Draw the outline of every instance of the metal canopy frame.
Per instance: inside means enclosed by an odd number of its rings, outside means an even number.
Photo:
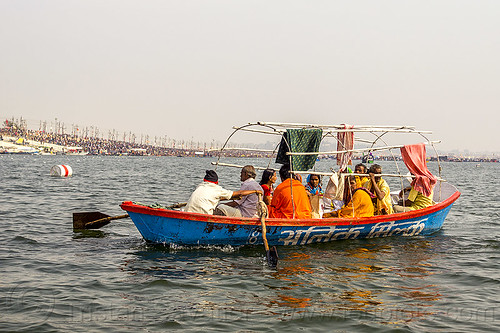
[[[397,162],[397,158],[393,150],[403,147],[405,145],[390,145],[386,142],[384,137],[389,134],[415,134],[422,138],[425,142],[414,142],[417,143],[423,143],[432,147],[435,153],[437,161],[439,174],[438,181],[445,181],[442,177],[442,169],[438,154],[435,145],[442,141],[430,141],[428,135],[433,133],[430,131],[419,130],[414,126],[385,126],[356,125],[351,128],[346,128],[346,124],[330,125],[291,123],[265,122],[256,122],[233,127],[233,131],[226,140],[221,149],[213,149],[209,151],[219,151],[217,161],[212,163],[215,167],[222,166],[242,168],[243,166],[233,164],[229,164],[220,162],[222,156],[224,151],[232,150],[241,151],[257,151],[271,153],[271,159],[266,167],[254,166],[259,170],[264,170],[270,167],[272,158],[276,156],[283,135],[287,129],[323,129],[322,143],[327,138],[331,138],[337,140],[337,133],[347,132],[351,132],[359,134],[368,134],[373,136],[372,140],[356,136],[353,143],[361,143],[370,146],[368,147],[330,151],[322,151],[310,153],[289,152],[286,154],[290,156],[290,166],[292,156],[305,155],[325,155],[334,156],[345,153],[370,153],[376,151],[389,151],[396,166],[397,174],[383,174],[383,176],[392,177],[399,177],[401,188],[404,187],[403,179],[408,177],[408,174],[402,175]],[[233,136],[240,131],[268,135],[274,135],[280,137],[274,150],[250,148],[240,148],[228,147],[228,144]],[[330,173],[312,171],[297,171],[291,170],[291,173],[301,174],[316,173],[327,176],[335,174],[332,167],[332,172]],[[337,173],[344,176],[350,174],[344,173]],[[289,147],[289,143],[285,141]]]

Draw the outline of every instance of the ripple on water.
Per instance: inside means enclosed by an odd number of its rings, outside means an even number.
[[[2,201],[3,236],[0,240],[0,264],[3,273],[0,294],[2,330],[13,331],[156,331],[172,328],[195,331],[217,330],[224,331],[296,331],[300,329],[314,331],[449,331],[492,331],[497,329],[495,319],[486,310],[497,307],[500,282],[497,277],[499,240],[496,232],[499,222],[498,198],[481,193],[495,193],[496,169],[483,170],[486,181],[477,182],[467,178],[471,171],[466,164],[450,164],[446,178],[460,185],[462,196],[452,209],[441,231],[429,237],[395,238],[343,241],[300,247],[279,247],[280,262],[277,269],[267,268],[263,247],[239,247],[152,245],[146,243],[129,220],[114,221],[102,229],[73,232],[71,213],[77,211],[101,211],[110,215],[122,215],[118,204],[125,200],[167,203],[186,201],[207,167],[208,159],[79,157],[62,156],[6,159],[0,156],[0,170],[16,170],[13,177],[0,173],[1,189],[9,189],[9,200]],[[76,175],[70,179],[53,178],[46,175],[51,165],[70,164]],[[239,170],[221,169],[219,175],[226,188],[239,187]],[[260,160],[234,159],[233,163],[262,165]],[[479,321],[473,316],[485,314]]]
[[[27,237],[21,236],[18,235],[18,236],[13,237],[10,241],[10,242],[15,243],[25,244],[32,245],[38,245],[38,242],[35,240]]]

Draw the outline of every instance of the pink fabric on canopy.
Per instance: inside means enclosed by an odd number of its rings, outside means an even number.
[[[426,152],[425,145],[423,144],[407,145],[401,148],[401,152],[404,162],[408,169],[415,177],[411,184],[414,189],[420,192],[426,196],[429,196],[432,192],[433,188],[437,181],[437,179],[428,169],[426,163]]]
[[[339,151],[348,150],[352,150],[354,145],[354,132],[350,131],[346,132],[337,132],[337,150]],[[339,171],[343,171],[347,166],[347,165],[351,164],[352,152],[348,152],[346,153],[337,154],[337,165],[340,165]],[[344,129],[351,129],[355,126],[352,125],[344,124]]]

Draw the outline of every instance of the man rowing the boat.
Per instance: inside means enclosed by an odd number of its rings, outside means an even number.
[[[246,165],[241,169],[240,179],[242,183],[239,191],[253,191],[251,194],[227,203],[219,205],[216,209],[214,215],[221,215],[237,217],[257,217],[257,210],[258,196],[254,193],[263,192],[262,188],[255,180],[256,175],[255,168],[250,165]]]
[[[206,174],[201,184],[199,184],[189,199],[184,211],[205,214],[213,214],[214,210],[218,204],[220,200],[224,200],[237,199],[247,195],[258,193],[260,191],[254,190],[245,190],[235,191],[227,190],[218,185],[218,174],[213,170],[206,170]]]

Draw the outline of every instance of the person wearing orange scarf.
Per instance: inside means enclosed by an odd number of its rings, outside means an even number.
[[[279,172],[282,183],[277,186],[274,192],[271,202],[269,216],[272,218],[279,218],[296,219],[311,218],[311,210],[312,212],[310,201],[305,188],[302,183],[291,176],[290,170],[290,166],[285,164],[280,168]]]

